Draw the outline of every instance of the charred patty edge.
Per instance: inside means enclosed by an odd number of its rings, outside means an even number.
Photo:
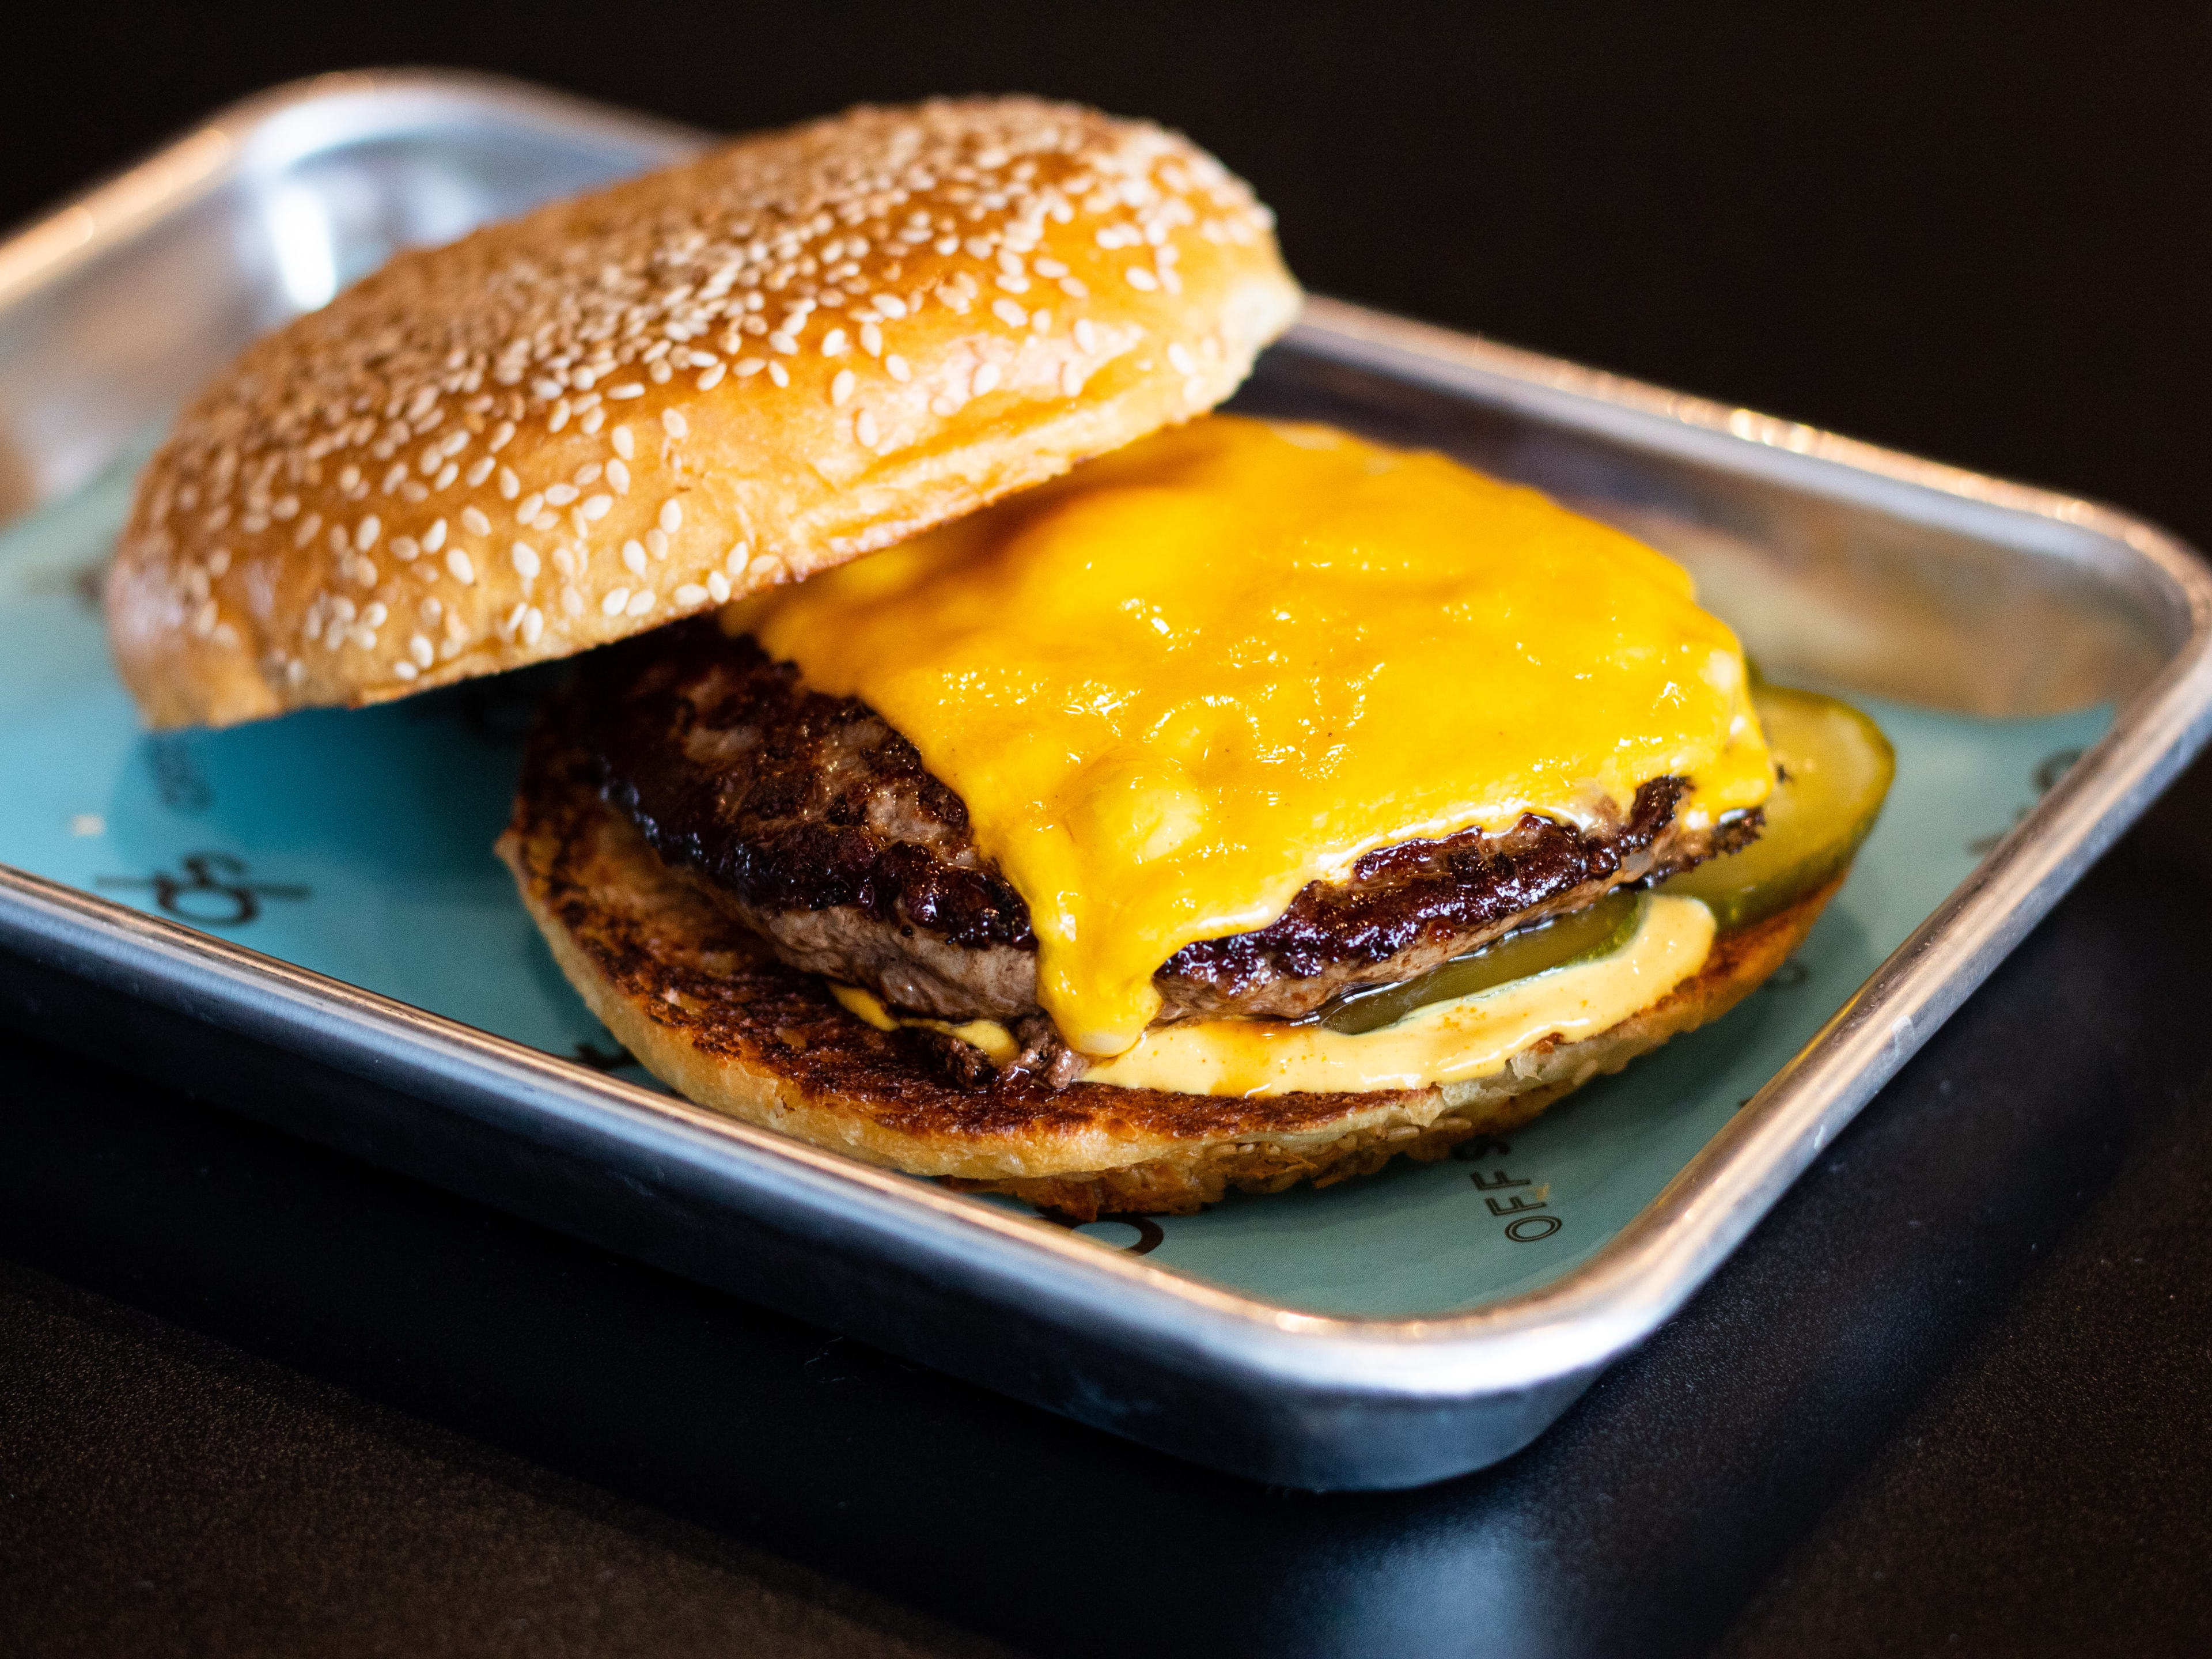
[[[750,636],[725,635],[710,617],[613,647],[587,660],[556,714],[592,757],[601,795],[634,823],[663,860],[794,967],[867,988],[899,1010],[940,1020],[1036,1018],[1035,939],[1025,902],[976,844],[961,797],[928,771],[916,746],[862,701],[808,690],[793,665],[773,661]],[[1688,782],[1672,775],[1646,781],[1620,820],[1586,830],[1530,813],[1511,829],[1401,843],[1364,854],[1343,884],[1310,883],[1268,927],[1184,945],[1158,972],[1162,1020],[1220,1018],[1302,1018],[1349,989],[1404,981],[1529,924],[1593,903],[1619,886],[1656,882],[1757,836],[1757,809],[1693,831],[1680,820]]]

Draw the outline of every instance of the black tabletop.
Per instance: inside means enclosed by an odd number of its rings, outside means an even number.
[[[319,1150],[17,1032],[0,1034],[0,1643],[4,1653],[1581,1654],[2199,1653],[2212,1645],[2212,767],[2199,767],[2088,877],[1820,1160],[1702,1293],[1528,1450],[1496,1469],[1413,1493],[1311,1496],[1212,1476]],[[1259,185],[1309,285],[1978,467],[2106,496],[2212,545],[2203,380],[2212,27],[2081,9],[1663,18],[1645,8],[385,8],[60,15],[14,52],[0,216],[23,217],[233,96],[316,69],[418,61],[489,67],[715,127],[763,125],[865,99],[1012,86],[1073,95],[1182,125]]]

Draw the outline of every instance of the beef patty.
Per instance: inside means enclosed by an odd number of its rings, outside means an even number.
[[[896,1007],[941,1019],[988,1018],[1036,1030],[1036,942],[1024,901],[975,845],[963,801],[927,769],[916,748],[862,702],[805,690],[793,665],[772,662],[750,637],[726,637],[710,618],[670,627],[592,655],[557,713],[596,757],[606,799],[629,814],[662,858],[766,940],[792,966],[872,989]],[[1347,988],[1407,980],[1522,925],[1592,902],[1618,885],[1659,879],[1754,837],[1759,813],[1735,814],[1711,830],[1687,830],[1674,817],[1686,781],[1665,776],[1644,784],[1624,819],[1584,830],[1530,814],[1504,833],[1475,831],[1377,850],[1359,860],[1345,884],[1310,884],[1267,927],[1185,945],[1155,975],[1166,1020],[1209,1016],[1300,1018]]]

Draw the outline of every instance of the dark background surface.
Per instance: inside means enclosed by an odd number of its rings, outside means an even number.
[[[2198,1653],[2212,1648],[2212,1084],[2204,944],[2212,919],[2212,773],[2200,768],[2094,874],[1836,1146],[1698,1298],[1528,1452],[1498,1469],[1418,1493],[1313,1498],[1210,1477],[12,1038],[0,1056],[0,1652],[119,1653]],[[2212,28],[2201,9],[2129,17],[2081,8],[1808,18],[1611,9],[746,8],[408,8],[351,12],[58,13],[10,46],[12,97],[0,110],[0,218],[22,219],[240,94],[317,70],[414,61],[491,68],[713,127],[765,125],[863,99],[1013,87],[1078,96],[1183,126],[1252,179],[1280,213],[1291,261],[1310,286],[1978,467],[2107,497],[2212,544],[2212,478],[2202,416]]]

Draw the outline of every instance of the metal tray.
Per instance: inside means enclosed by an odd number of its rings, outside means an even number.
[[[141,738],[106,666],[85,580],[127,496],[130,471],[175,402],[261,328],[322,301],[392,251],[687,152],[700,136],[497,81],[413,72],[331,76],[244,104],[1,247],[0,780],[0,1018],[204,1092],[231,1108],[1207,1465],[1306,1487],[1407,1486],[1484,1465],[1527,1443],[1613,1359],[1680,1306],[1790,1182],[2203,743],[2212,704],[2212,583],[2186,548],[2122,514],[1323,300],[1263,362],[1238,405],[1310,416],[1455,453],[1626,526],[1686,560],[1771,677],[1844,689],[1875,709],[1900,746],[1899,792],[1844,894],[1775,991],[1468,1158],[1164,1222],[1067,1229],[736,1124],[660,1092],[621,1063],[544,959],[483,849],[499,821],[526,676],[363,712],[301,715],[232,734]],[[315,770],[331,756],[436,801],[435,833],[398,850],[360,829],[356,801]]]

